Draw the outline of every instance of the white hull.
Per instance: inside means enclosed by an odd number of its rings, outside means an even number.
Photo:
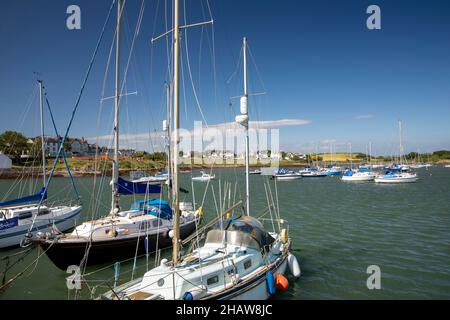
[[[418,178],[417,176],[413,177],[395,177],[391,178],[381,177],[376,178],[375,181],[377,183],[393,184],[400,183],[410,183],[415,182],[419,179]]]
[[[214,177],[193,177],[192,180],[195,181],[200,181],[204,182],[215,179]]]
[[[375,175],[360,176],[356,176],[354,175],[352,176],[343,176],[342,179],[344,181],[371,181],[375,179]]]
[[[286,174],[287,175],[278,175],[272,176],[277,180],[281,181],[296,180],[301,178],[303,177],[299,174],[294,174],[290,175]]]
[[[260,282],[257,286],[252,288],[252,289],[245,291],[238,295],[229,299],[230,300],[266,300],[270,298],[270,296],[267,291],[267,284],[266,279],[264,276],[264,280]],[[279,273],[284,275],[287,267],[287,260],[285,260],[276,270],[273,275],[275,275]],[[224,300],[227,299],[228,298],[224,298]]]
[[[47,232],[53,230],[53,223],[59,231],[63,232],[75,227],[81,211],[81,206],[77,206],[73,207],[67,207],[68,211],[67,212],[56,217],[37,217],[32,232]],[[0,231],[0,248],[4,248],[21,245],[19,244],[25,237],[32,222],[32,219],[23,219],[26,221],[21,221],[18,226],[3,230]]]

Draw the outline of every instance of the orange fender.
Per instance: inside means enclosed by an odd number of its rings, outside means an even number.
[[[283,275],[279,273],[278,273],[275,280],[275,285],[277,290],[281,292],[282,292],[286,291],[289,287],[289,283],[287,278]]]

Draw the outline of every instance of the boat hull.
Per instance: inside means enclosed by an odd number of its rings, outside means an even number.
[[[342,179],[344,181],[373,181],[375,178],[375,176],[343,176]]]
[[[295,174],[291,175],[276,175],[272,177],[277,180],[282,181],[295,180],[300,179],[303,177],[299,174]]]
[[[405,178],[387,178],[379,177],[375,179],[376,184],[377,183],[391,184],[404,183],[412,183],[417,181],[418,179],[418,177]]]
[[[147,251],[145,244],[146,235],[134,236],[120,239],[114,238],[109,240],[93,241],[90,246],[87,261],[84,262],[87,266],[125,260],[133,257],[137,254],[138,256],[146,253]],[[35,240],[42,248],[46,253],[49,258],[59,269],[66,270],[68,266],[75,265],[79,265],[84,257],[89,245],[89,240],[85,239],[63,240],[54,241],[52,240]],[[162,232],[148,235],[148,254],[158,250],[172,246],[172,239],[169,235],[168,230],[162,230]],[[195,220],[180,227],[180,238],[184,239],[195,231]]]
[[[73,209],[66,213],[53,219],[36,219],[34,227],[31,231],[32,233],[41,232],[48,232],[52,230],[54,224],[59,231],[64,232],[73,229],[77,225],[77,221],[79,217],[82,207],[73,207]],[[15,227],[0,231],[0,248],[7,248],[17,246],[19,246],[21,242],[25,237],[31,224],[31,223],[27,224],[23,224]]]

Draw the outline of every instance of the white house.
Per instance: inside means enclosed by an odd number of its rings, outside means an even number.
[[[11,169],[12,165],[12,160],[7,156],[2,153],[0,153],[0,169]]]

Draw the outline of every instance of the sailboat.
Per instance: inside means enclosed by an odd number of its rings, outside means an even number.
[[[111,209],[108,216],[92,221],[87,221],[77,226],[72,233],[64,234],[44,234],[33,241],[40,245],[53,263],[60,269],[65,269],[71,265],[91,265],[115,261],[120,261],[138,255],[147,254],[156,250],[168,247],[172,244],[172,235],[175,224],[178,229],[176,236],[182,240],[193,233],[202,216],[202,208],[194,210],[192,202],[179,203],[179,210],[180,214],[174,215],[169,203],[159,198],[136,201],[129,210],[122,210],[119,203],[120,195],[143,194],[147,195],[161,192],[161,185],[134,183],[119,177],[119,118],[120,96],[119,88],[120,52],[120,25],[123,8],[123,1],[119,0],[117,7],[116,63],[115,92],[114,147],[114,154],[111,187],[112,185],[112,196]]]
[[[43,80],[38,80],[40,95],[41,138],[42,166],[43,186],[39,192],[33,195],[3,202],[0,202],[0,248],[12,247],[20,245],[26,238],[31,236],[33,232],[48,232],[56,228],[58,231],[66,231],[71,229],[75,226],[80,214],[82,208],[79,204],[68,206],[64,205],[52,206],[46,203],[47,198],[46,173],[46,155],[44,129],[44,112],[43,108],[44,92]]]
[[[280,229],[279,233],[267,231],[259,220],[250,216],[249,187],[249,140],[248,129],[249,119],[247,109],[248,96],[247,87],[247,64],[246,60],[247,42],[245,37],[243,41],[244,73],[244,95],[240,98],[241,114],[236,117],[236,122],[245,128],[246,154],[246,211],[244,215],[222,219],[207,233],[204,245],[181,257],[177,218],[174,229],[172,261],[162,259],[159,266],[146,272],[143,277],[124,284],[102,295],[101,299],[116,300],[186,300],[209,299],[266,299],[276,291],[276,279],[281,279],[289,263],[296,277],[300,276],[300,268],[296,259],[290,252],[291,240],[288,235],[286,221],[279,219],[275,220]],[[174,90],[174,130],[178,133],[179,123],[179,67],[180,49],[179,0],[174,0],[173,50]],[[177,192],[178,178],[178,149],[175,143],[172,162],[174,167],[174,181],[175,217],[179,217],[178,212],[179,208]]]
[[[414,182],[418,180],[417,174],[409,171],[409,166],[403,164],[402,161],[403,156],[402,135],[402,124],[400,120],[399,121],[399,163],[395,166],[388,168],[387,169],[384,174],[382,174],[375,178],[376,183],[392,184],[399,183],[409,183]]]
[[[372,170],[365,168],[353,169],[353,165],[352,152],[351,145],[349,142],[350,154],[350,168],[346,170],[343,174],[342,178],[342,181],[371,181],[375,179],[376,175]]]

